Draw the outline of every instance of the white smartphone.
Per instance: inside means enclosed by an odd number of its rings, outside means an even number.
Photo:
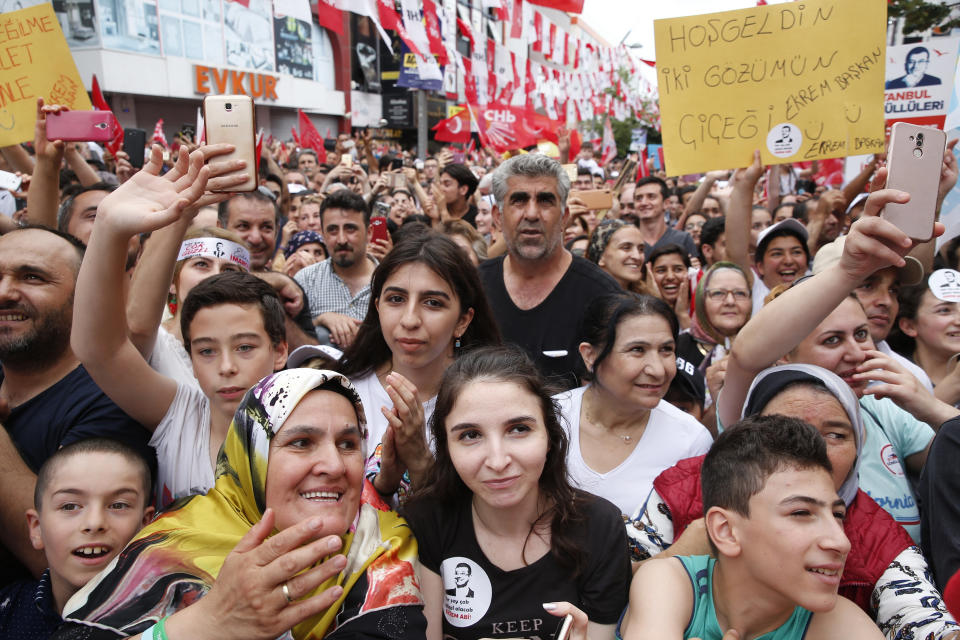
[[[572,626],[573,616],[572,614],[567,614],[564,618],[560,629],[556,635],[554,640],[566,640]]]
[[[9,191],[14,192],[20,187],[22,181],[21,177],[13,173],[1,170],[0,171],[0,189],[4,189]]]
[[[892,127],[888,157],[888,173],[886,187],[910,193],[910,201],[903,204],[887,204],[880,216],[894,224],[913,240],[927,242],[932,238],[936,212],[939,182],[946,140],[945,134],[942,130],[897,121]]]

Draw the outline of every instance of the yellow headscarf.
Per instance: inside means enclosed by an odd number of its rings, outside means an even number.
[[[193,496],[177,502],[137,535],[108,567],[69,600],[63,614],[68,622],[115,630],[124,636],[139,634],[162,618],[194,602],[209,591],[227,555],[264,513],[269,442],[305,394],[324,385],[352,399],[362,432],[366,427],[361,401],[345,376],[329,371],[296,368],[268,376],[247,392],[234,417],[218,459],[215,486],[204,496]],[[341,552],[348,558],[345,570],[319,587],[314,594],[339,583],[344,593],[328,610],[294,627],[292,635],[298,639],[319,639],[354,617],[387,607],[423,604],[415,572],[417,560],[416,542],[407,523],[387,506],[365,480],[359,510],[350,531],[345,533]],[[362,604],[351,611],[341,610],[353,587],[365,588]]]

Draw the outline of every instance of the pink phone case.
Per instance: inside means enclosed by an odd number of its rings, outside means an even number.
[[[910,201],[904,204],[886,204],[881,216],[895,225],[914,240],[924,242],[932,238],[935,219],[939,182],[945,146],[945,133],[941,130],[898,121],[892,126],[888,156],[888,167],[887,188],[902,190],[910,193]]]
[[[59,114],[48,114],[46,120],[46,132],[48,140],[80,141],[107,142],[113,138],[115,131],[115,120],[111,111],[66,111]]]

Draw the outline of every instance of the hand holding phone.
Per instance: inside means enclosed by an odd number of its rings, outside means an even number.
[[[111,111],[62,111],[58,113],[51,113],[46,115],[46,134],[48,140],[107,142],[113,138],[116,130],[116,119]]]
[[[890,203],[885,206],[881,217],[891,222],[912,239],[919,242],[929,241],[933,236],[936,213],[939,182],[946,140],[945,133],[941,130],[929,127],[924,127],[904,122],[895,122],[891,131],[888,159],[888,174],[886,187],[910,193],[910,201],[903,204]]]

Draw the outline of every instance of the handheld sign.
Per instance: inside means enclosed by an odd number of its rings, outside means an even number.
[[[92,106],[50,2],[3,14],[0,32],[0,147],[33,140],[36,117],[36,97],[43,96],[47,104],[59,104],[68,106],[74,110],[91,110]]]
[[[654,21],[657,69],[665,163],[672,176],[748,165],[754,149],[760,149],[764,163],[783,163],[879,152],[884,150],[884,60],[887,11],[883,0],[806,0],[800,3],[788,3],[696,16]]]

